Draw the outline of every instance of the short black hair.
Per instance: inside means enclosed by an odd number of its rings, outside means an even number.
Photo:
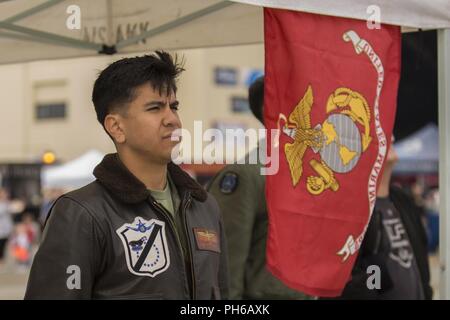
[[[165,92],[169,95],[172,91],[176,93],[177,88],[176,83],[178,77],[183,70],[183,61],[180,62],[177,56],[173,57],[168,53],[163,51],[155,51],[154,54],[122,59],[111,64],[101,72],[96,80],[93,88],[92,99],[99,123],[104,127],[104,119],[112,111],[120,108],[124,108],[126,103],[133,101],[134,97],[135,89],[143,84],[148,83],[161,94]]]
[[[263,117],[264,94],[264,76],[261,76],[254,81],[250,86],[248,92],[248,99],[250,108],[253,114],[260,122],[264,124]]]

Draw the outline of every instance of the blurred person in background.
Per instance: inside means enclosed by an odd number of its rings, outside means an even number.
[[[24,199],[18,198],[12,198],[10,201],[10,209],[14,224],[15,225],[19,224],[22,220],[22,218],[26,208],[26,202]]]
[[[421,209],[422,210],[421,214],[423,217],[424,213],[425,203],[424,197],[425,193],[425,185],[422,179],[417,178],[415,182],[411,185],[410,190],[411,195],[417,207]]]
[[[27,230],[25,224],[20,223],[15,226],[15,229],[13,235],[11,238],[11,253],[17,266],[16,270],[20,272],[26,272],[31,262],[31,244]]]
[[[10,239],[11,249],[11,253],[17,266],[17,271],[22,272],[27,271],[29,266],[30,266],[34,255],[35,247],[37,244],[40,233],[40,226],[36,221],[33,213],[26,211],[20,215],[22,220],[15,225],[13,234]]]
[[[398,159],[393,144],[393,138],[386,158],[383,172],[377,194],[376,204],[349,281],[339,299],[412,300],[432,299],[432,288],[430,284],[430,276],[427,246],[427,234],[421,218],[421,210],[406,192],[390,183],[393,168]],[[379,288],[368,288],[368,278],[373,274],[367,271],[369,266],[379,266],[381,280]]]
[[[8,240],[13,230],[13,222],[11,214],[11,207],[8,192],[4,188],[0,188],[0,272],[4,270],[4,265]]]
[[[430,253],[434,253],[438,250],[439,244],[439,208],[440,204],[439,199],[439,192],[438,188],[434,187],[427,191],[425,195],[425,213],[426,221],[428,236],[428,248]]]
[[[268,229],[268,217],[265,196],[265,176],[260,173],[263,164],[249,164],[248,155],[245,164],[234,164],[226,166],[211,180],[208,189],[215,197],[222,211],[229,253],[229,265],[231,277],[230,294],[230,299],[305,299],[307,295],[289,288],[271,274],[266,268],[266,241]],[[249,105],[254,116],[263,124],[264,77],[259,77],[249,88]],[[259,153],[257,149],[250,151]]]
[[[46,220],[49,212],[54,202],[61,196],[65,193],[63,189],[59,188],[47,188],[43,190],[43,197],[39,214],[38,221],[41,225],[41,229],[43,229]]]

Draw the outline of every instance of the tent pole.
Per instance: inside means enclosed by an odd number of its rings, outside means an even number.
[[[450,232],[450,203],[449,199],[450,189],[450,97],[450,29],[440,29],[438,32],[438,95],[439,132],[439,182],[440,204],[440,299],[450,299],[450,276],[449,272],[450,264],[450,255],[447,251],[450,247],[450,235],[447,233]]]
[[[24,11],[2,21],[5,21],[3,22],[13,23],[32,15],[43,10],[51,7],[65,0],[48,0],[48,1]]]
[[[12,33],[4,32],[0,31],[0,38],[14,39],[16,40],[32,42],[40,43],[40,44],[44,43],[52,45],[56,45],[60,46],[71,47],[73,48],[75,46],[63,43],[59,43],[49,39],[39,38],[34,38],[30,36],[25,35],[16,33]]]
[[[107,20],[107,44],[108,46],[112,46],[114,45],[113,32],[113,9],[112,2],[111,0],[107,0],[106,5],[106,10],[107,16],[106,14]]]
[[[40,39],[51,41],[54,43],[81,49],[93,50],[98,51],[102,49],[102,45],[72,38],[51,33],[33,29],[28,28],[16,25],[2,21],[0,21],[0,29],[3,29],[11,31],[16,32]]]

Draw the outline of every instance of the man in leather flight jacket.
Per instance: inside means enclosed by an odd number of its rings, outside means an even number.
[[[225,299],[228,294],[227,253],[220,213],[216,200],[186,173],[171,161],[171,151],[179,141],[174,141],[173,132],[181,127],[176,98],[176,78],[185,69],[166,52],[158,51],[155,54],[119,60],[102,71],[95,83],[92,97],[98,119],[116,146],[117,153],[107,155],[94,171],[96,181],[80,189],[68,193],[59,198],[52,207],[44,231],[42,242],[33,263],[25,296],[26,299]]]

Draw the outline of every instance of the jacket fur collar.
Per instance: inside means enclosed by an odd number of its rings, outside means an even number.
[[[121,161],[117,153],[112,154],[107,154],[101,162],[94,169],[93,174],[102,185],[117,198],[126,203],[138,203],[146,200],[150,194],[145,185],[130,172]],[[207,199],[207,193],[200,185],[178,166],[171,162],[168,165],[168,171],[181,196],[185,191],[189,191],[194,198],[202,202]]]

